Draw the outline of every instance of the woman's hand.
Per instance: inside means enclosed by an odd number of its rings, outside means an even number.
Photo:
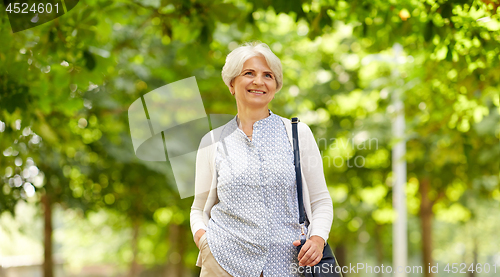
[[[199,230],[195,233],[194,240],[197,247],[200,248],[199,245],[199,241],[203,235],[206,231],[202,229]]]
[[[302,247],[300,253],[298,254],[299,266],[313,266],[317,264],[321,261],[324,247],[325,243],[324,239],[318,236],[311,236],[305,243]],[[300,246],[300,239],[293,242],[293,246]]]

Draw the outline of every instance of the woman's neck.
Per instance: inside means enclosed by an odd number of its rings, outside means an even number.
[[[246,108],[246,109],[238,107],[238,112],[237,116],[239,125],[238,126],[248,135],[246,136],[251,136],[253,131],[253,124],[256,122],[269,116],[270,115],[267,105],[265,108],[255,109],[250,109]]]

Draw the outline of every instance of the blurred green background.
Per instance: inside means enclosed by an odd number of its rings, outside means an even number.
[[[335,217],[329,240],[341,265],[363,263],[373,266],[392,263],[392,224],[393,220],[391,150],[397,141],[391,134],[391,125],[397,111],[391,99],[399,94],[404,104],[407,150],[408,265],[440,264],[439,276],[451,275],[442,270],[447,263],[489,263],[490,273],[466,270],[468,276],[494,276],[493,269],[500,275],[500,192],[499,188],[500,134],[500,0],[406,0],[339,1],[335,0],[272,1],[166,0],[123,1],[85,0],[65,15],[35,28],[13,34],[3,4],[0,19],[0,276],[198,276],[199,269],[194,265],[198,252],[189,229],[189,212],[193,198],[180,199],[169,162],[144,162],[134,156],[126,112],[132,102],[153,89],[195,75],[207,114],[236,114],[236,105],[220,75],[227,54],[243,42],[258,40],[267,43],[283,63],[284,85],[271,104],[272,112],[286,117],[297,116],[311,126],[323,156],[325,174],[334,204]],[[344,276],[387,276],[391,274],[359,273]],[[427,273],[408,276],[432,276]]]

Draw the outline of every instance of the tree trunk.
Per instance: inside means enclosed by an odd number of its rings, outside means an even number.
[[[139,221],[135,220],[133,220],[132,227],[132,247],[133,257],[131,263],[129,275],[129,277],[138,277],[140,269],[137,260],[138,252],[138,248],[139,230],[140,226]]]
[[[383,258],[384,256],[383,249],[383,245],[381,235],[383,226],[378,224],[376,224],[375,227],[375,234],[374,239],[375,241],[376,253],[377,262],[380,266],[383,262]],[[383,273],[380,271],[378,274],[379,276],[383,276]]]
[[[41,200],[42,202],[44,214],[44,260],[43,267],[44,277],[54,277],[53,270],[53,264],[52,241],[52,234],[53,230],[52,221],[52,206],[51,199],[47,193],[43,195]]]
[[[167,263],[165,275],[167,277],[177,277],[184,276],[184,269],[182,261],[182,257],[184,256],[186,242],[183,241],[184,237],[182,235],[182,226],[172,223],[169,225],[168,240],[170,244],[169,250],[167,256]]]
[[[337,260],[338,265],[341,267],[345,265],[346,265],[346,249],[344,245],[343,244],[339,244],[341,245],[336,246],[334,252],[335,256]],[[349,275],[346,273],[342,275],[345,276]]]
[[[429,198],[428,194],[430,190],[430,182],[428,178],[425,178],[420,181],[419,190],[421,195],[420,216],[421,221],[422,243],[422,250],[424,267],[424,276],[427,277],[433,276],[433,272],[429,272],[429,266],[433,266],[432,255],[432,223],[433,213],[432,208],[434,203]]]
[[[474,234],[473,243],[473,259],[472,264],[475,270],[475,265],[477,265],[478,261],[478,247],[477,238]],[[474,271],[468,271],[468,273],[469,277],[474,277],[476,276],[476,272]]]
[[[179,240],[178,238],[179,243],[178,248],[179,257],[179,261],[176,265],[176,271],[180,274],[177,276],[185,276],[186,274],[183,258],[184,258],[187,250],[188,241],[186,241],[187,238],[191,239],[191,236],[184,236],[181,234],[190,233],[190,230],[186,230],[185,226],[181,225],[178,225],[178,232]]]

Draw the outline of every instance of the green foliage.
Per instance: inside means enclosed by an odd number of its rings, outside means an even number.
[[[96,216],[104,209],[132,221],[163,230],[174,223],[187,229],[191,199],[179,200],[168,163],[143,162],[135,157],[128,130],[127,107],[148,91],[187,77],[196,76],[207,113],[235,114],[236,107],[219,75],[226,55],[240,43],[256,39],[267,43],[283,62],[284,86],[272,103],[273,112],[285,116],[297,115],[312,127],[322,154],[336,215],[330,240],[336,246],[366,244],[371,249],[389,246],[389,224],[393,222],[391,155],[392,144],[391,120],[396,114],[391,98],[397,93],[403,98],[406,121],[408,176],[407,196],[410,221],[418,217],[421,196],[417,190],[421,181],[430,179],[432,190],[428,196],[435,204],[437,220],[459,224],[472,221],[479,206],[470,201],[500,201],[499,182],[500,131],[499,4],[494,1],[270,1],[122,1],[90,0],[77,6],[64,16],[32,29],[12,34],[6,17],[0,17],[0,148],[0,212],[13,211],[16,203],[49,194],[64,207]],[[141,257],[141,262],[148,265],[161,264],[166,259],[161,236],[153,235],[140,244],[141,253],[154,252],[153,256]],[[32,184],[37,192],[32,196],[27,195],[26,183]],[[195,248],[190,244],[187,256],[194,260]],[[395,43],[401,44],[403,51],[396,55]],[[163,249],[152,251],[151,244]]]

